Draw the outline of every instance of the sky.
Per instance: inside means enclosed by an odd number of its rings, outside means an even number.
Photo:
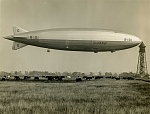
[[[45,29],[58,28],[101,28],[120,31],[131,34],[137,36],[145,43],[146,47],[146,55],[148,71],[150,73],[150,34],[150,0],[0,0],[0,71],[29,71],[36,70],[41,71],[58,72],[62,72],[66,71],[71,72],[102,72],[118,72],[116,73],[125,72],[136,72],[137,68],[138,54],[139,49],[138,46],[126,50],[118,51],[114,53],[106,52],[93,53],[89,52],[77,52],[67,51],[53,50],[49,53],[47,53],[47,49],[31,46],[27,46],[18,50],[12,50],[12,42],[1,37],[13,34],[12,26],[18,26],[25,29],[29,31]]]

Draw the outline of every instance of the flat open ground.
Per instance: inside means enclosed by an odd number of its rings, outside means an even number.
[[[150,114],[150,82],[139,81],[135,80],[123,80],[105,79],[96,80],[79,82],[62,83],[40,82],[36,81],[32,82],[16,81],[0,81],[0,114]]]

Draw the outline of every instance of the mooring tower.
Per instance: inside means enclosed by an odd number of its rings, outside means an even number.
[[[146,47],[144,43],[142,42],[139,46],[139,53],[138,60],[137,69],[136,76],[141,77],[143,77],[148,76],[147,65],[146,58],[146,54],[145,47]]]

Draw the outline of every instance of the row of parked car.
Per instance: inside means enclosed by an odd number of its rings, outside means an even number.
[[[113,76],[108,76],[105,78],[117,79],[115,80],[125,79],[130,80],[134,80],[134,78],[129,76],[127,77],[122,77],[124,76],[120,77],[116,76],[117,77]]]
[[[62,79],[66,77],[64,76],[42,76],[43,80],[45,77],[45,79],[50,80],[64,80]],[[15,76],[11,77],[13,76],[3,76],[2,79],[2,81],[13,79],[13,78],[14,77],[14,80],[20,80],[22,79],[18,76]],[[23,78],[24,80],[28,80],[31,79],[31,76],[24,76]],[[38,76],[34,76],[34,80],[40,80],[40,77]]]
[[[101,76],[86,76],[80,77],[79,75],[76,79],[77,83],[79,81],[86,80],[90,80],[95,79],[96,80],[104,78],[107,78],[119,80],[121,79],[134,80],[134,78],[132,77],[119,77],[115,76],[117,77],[113,76],[105,76],[107,77]],[[42,76],[43,79],[52,80],[50,81],[55,80],[56,80],[60,81],[64,79],[65,78],[71,78],[71,76]],[[8,80],[13,78],[10,76],[3,76],[2,79],[2,81]],[[26,80],[30,80],[31,78],[31,76],[24,76],[23,79]],[[20,80],[22,79],[18,76],[13,76],[15,80]],[[34,80],[40,80],[40,77],[38,76],[34,76]]]
[[[77,83],[79,81],[85,80],[84,79],[88,80],[95,79],[95,80],[103,78],[107,78],[119,80],[121,79],[134,80],[134,78],[132,77],[125,77],[111,76],[105,76],[107,77],[101,76],[92,76],[88,77],[90,76],[86,76],[80,77],[78,76],[76,79]]]
[[[79,75],[76,79],[77,82],[84,80],[88,80],[95,79],[95,80],[100,79],[105,77],[103,76],[87,76],[79,77]]]

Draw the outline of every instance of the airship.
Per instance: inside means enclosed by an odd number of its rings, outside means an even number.
[[[96,53],[101,52],[106,52],[108,51],[113,52],[130,48],[134,47],[138,45],[142,42],[137,36],[132,35],[123,33],[124,32],[118,32],[110,30],[106,30],[97,28],[57,28],[40,30],[32,31],[28,31],[19,27],[15,26],[13,28],[13,35],[5,36],[4,38],[9,40],[14,41],[13,44],[12,49],[15,50],[19,49],[28,45],[40,47],[49,49],[48,50],[48,52],[52,49],[70,51],[75,51],[92,52]]]

